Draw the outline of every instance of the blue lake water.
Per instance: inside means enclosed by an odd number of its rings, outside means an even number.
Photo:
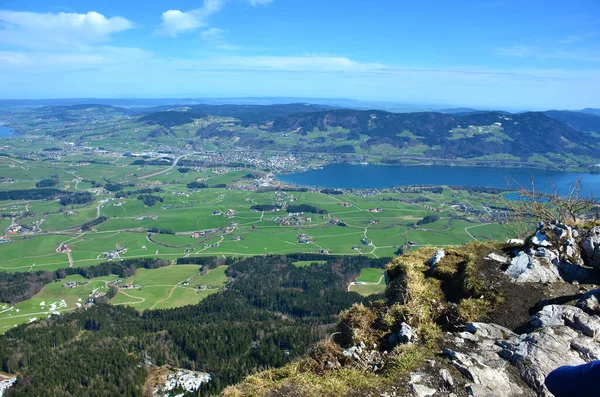
[[[600,196],[600,174],[578,173],[553,171],[538,169],[486,167],[416,166],[390,166],[368,165],[334,164],[320,169],[283,175],[279,175],[278,179],[284,182],[305,186],[314,186],[332,188],[352,188],[361,189],[386,188],[394,186],[429,185],[469,186],[507,188],[507,181],[514,181],[530,187],[530,178],[534,177],[536,188],[550,192],[554,183],[562,195],[573,183],[577,176],[581,176],[586,195],[592,190],[595,197]]]
[[[0,125],[0,138],[6,138],[14,136],[12,129],[11,129],[1,124]]]

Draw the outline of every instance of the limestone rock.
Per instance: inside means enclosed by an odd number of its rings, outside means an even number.
[[[577,300],[576,306],[580,308],[589,313],[600,314],[600,289],[595,289],[588,292],[578,301]]]
[[[545,266],[541,264],[539,260],[535,258],[523,251],[521,251],[516,257],[511,260],[511,263],[505,272],[508,275],[516,282],[533,282],[542,283],[562,281],[558,270],[555,265],[551,264]]]
[[[417,397],[424,397],[433,396],[436,392],[436,390],[421,384],[415,383],[414,383],[410,385],[413,392]]]
[[[444,348],[443,353],[451,358],[451,362],[460,372],[475,384],[470,388],[473,396],[489,396],[506,397],[519,395],[523,395],[523,390],[512,380],[507,371],[508,363],[498,355],[500,348],[492,343],[479,344],[476,348],[464,353]]]
[[[496,324],[483,323],[479,322],[471,322],[466,325],[466,330],[471,333],[481,337],[490,339],[499,340],[506,339],[517,336],[514,332],[506,328]]]
[[[429,264],[431,268],[434,268],[441,260],[445,255],[445,251],[442,249],[437,251],[436,251],[433,257],[429,260]]]
[[[506,257],[502,255],[497,254],[492,252],[493,253],[490,253],[485,257],[486,259],[505,264],[509,262],[509,258]]]
[[[398,341],[401,343],[406,344],[411,343],[416,340],[416,335],[411,327],[407,323],[403,322],[399,331],[398,332]]]
[[[586,260],[588,265],[597,269],[600,269],[600,227],[594,227],[585,233],[585,236],[582,245],[583,254]]]
[[[567,325],[575,329],[579,330],[584,334],[591,337],[596,337],[600,335],[600,317],[593,315],[589,315],[579,308],[574,306],[548,305],[540,311],[532,316],[529,321],[531,325],[537,328],[555,326]]]
[[[454,381],[450,373],[447,369],[444,368],[439,371],[439,374],[442,379],[447,387],[452,388],[454,385]]]
[[[507,244],[514,245],[519,245],[521,246],[525,244],[525,241],[522,239],[512,238],[514,239],[509,239],[507,240]]]
[[[560,366],[584,364],[600,353],[600,347],[592,338],[584,336],[570,326],[545,326],[528,334],[523,334],[509,341],[498,343],[504,348],[499,354],[516,366],[522,377],[537,393],[549,395],[544,385],[545,377],[552,371]],[[584,359],[587,354],[588,360]]]
[[[530,243],[537,247],[548,247],[552,246],[552,244],[549,240],[547,235],[540,230],[537,230],[535,235],[533,236]]]

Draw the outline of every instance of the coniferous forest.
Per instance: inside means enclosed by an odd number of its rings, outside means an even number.
[[[227,273],[232,280],[223,291],[208,297],[196,305],[166,310],[150,310],[140,313],[133,308],[100,304],[63,315],[20,326],[0,336],[0,362],[2,371],[18,374],[18,382],[6,392],[8,396],[102,396],[115,395],[138,396],[149,395],[144,385],[149,365],[167,365],[208,372],[213,378],[199,390],[200,395],[211,395],[257,371],[280,366],[305,353],[310,344],[324,337],[330,332],[340,311],[365,299],[355,293],[347,292],[347,285],[366,267],[383,268],[390,258],[373,259],[362,257],[327,257],[310,254],[283,256],[260,256],[248,258],[202,258],[203,266],[212,267],[223,264],[229,265]],[[306,267],[295,267],[294,261],[322,261]],[[181,263],[188,262],[194,258],[185,258]]]

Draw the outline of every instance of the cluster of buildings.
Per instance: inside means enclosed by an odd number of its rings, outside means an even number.
[[[275,223],[279,226],[290,226],[306,224],[312,222],[312,217],[306,217],[302,214],[291,213],[286,216],[281,217],[277,217],[274,219]]]
[[[120,255],[126,252],[127,252],[127,248],[122,247],[124,248],[120,248],[104,253],[104,255],[105,259],[110,260],[116,259],[120,259]]]
[[[69,245],[64,244],[60,244],[58,248],[56,250],[57,253],[67,253],[72,251],[72,247]]]
[[[306,233],[302,233],[302,234],[297,235],[297,239],[299,244],[307,244],[312,242],[313,241],[312,237],[308,236]]]

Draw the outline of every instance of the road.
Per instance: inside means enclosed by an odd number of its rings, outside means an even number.
[[[170,171],[177,166],[178,162],[183,158],[191,155],[200,154],[197,152],[192,152],[194,153],[190,153],[182,155],[176,158],[171,166],[163,170],[157,171],[153,173],[135,178],[138,179],[144,179],[159,175]]]

